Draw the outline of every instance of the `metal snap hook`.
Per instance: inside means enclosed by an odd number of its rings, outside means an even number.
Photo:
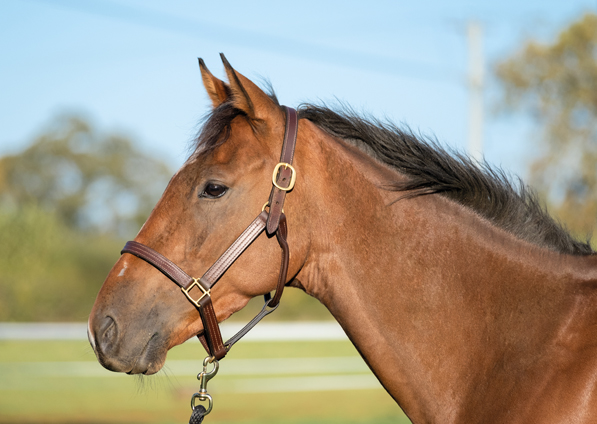
[[[212,356],[206,357],[203,361],[203,371],[198,374],[197,378],[200,383],[200,392],[206,390],[207,382],[211,380],[217,373],[219,369],[219,362]],[[214,366],[212,370],[208,372],[207,368],[210,363]]]
[[[196,400],[208,402],[208,406],[204,415],[210,414],[213,406],[213,401],[212,397],[208,394],[207,389],[207,384],[217,373],[219,369],[219,362],[212,356],[207,356],[203,361],[203,370],[196,376],[199,381],[200,388],[198,393],[193,394],[191,401],[191,408],[194,410],[196,407]],[[213,368],[209,371],[208,370],[209,363],[213,364]]]

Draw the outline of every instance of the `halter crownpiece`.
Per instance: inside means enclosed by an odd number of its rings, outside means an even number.
[[[293,189],[296,181],[296,171],[292,165],[298,130],[298,116],[295,109],[283,106],[286,112],[286,125],[280,161],[273,170],[272,187],[268,201],[262,211],[246,229],[200,278],[193,278],[167,258],[149,247],[134,241],[127,242],[120,254],[128,253],[146,261],[160,271],[180,287],[187,298],[199,311],[204,330],[198,337],[211,358],[218,360],[223,358],[232,346],[262,319],[277,308],[286,282],[289,262],[289,249],[287,241],[287,222],[283,209],[286,193]],[[274,296],[269,293],[264,296],[265,303],[261,311],[235,335],[223,344],[221,333],[211,299],[211,289],[234,262],[264,230],[269,234],[275,234],[282,251],[282,259],[278,281]],[[269,213],[265,210],[269,205]]]

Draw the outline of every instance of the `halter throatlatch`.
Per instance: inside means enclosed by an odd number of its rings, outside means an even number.
[[[180,287],[186,297],[199,311],[204,330],[198,337],[209,355],[204,362],[204,370],[198,377],[204,391],[208,380],[214,376],[218,368],[218,360],[224,357],[231,347],[262,319],[277,308],[287,279],[289,256],[289,249],[287,241],[287,222],[283,209],[286,193],[293,189],[296,179],[296,172],[292,165],[298,129],[298,113],[292,108],[284,107],[286,111],[286,126],[280,161],[274,169],[272,179],[272,188],[269,198],[262,211],[248,227],[200,278],[191,277],[173,262],[153,249],[135,241],[127,241],[120,254],[128,253],[144,260],[155,267]],[[264,296],[265,303],[261,311],[235,335],[224,344],[211,299],[211,289],[231,265],[264,230],[269,234],[275,234],[282,252],[282,259],[279,277],[274,296],[269,293]],[[192,403],[193,411],[202,416],[207,414],[211,409],[212,403],[211,396],[201,391],[193,396]],[[194,403],[197,398],[202,401],[209,400],[209,407],[204,413],[202,404],[195,407]],[[213,374],[206,374],[207,361],[214,364]]]

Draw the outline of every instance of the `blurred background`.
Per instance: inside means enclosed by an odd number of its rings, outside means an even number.
[[[234,68],[256,82],[272,84],[282,104],[297,106],[302,102],[349,105],[359,112],[403,124],[442,143],[519,176],[536,188],[550,210],[578,237],[596,236],[597,227],[597,0],[586,0],[409,2],[303,1],[299,3],[109,0],[1,1],[0,7],[0,323],[0,423],[64,422],[73,423],[181,422],[188,418],[188,399],[195,390],[201,347],[191,342],[173,350],[165,371],[149,379],[115,375],[99,367],[85,339],[85,323],[96,294],[125,241],[134,237],[176,169],[182,164],[209,104],[201,83],[196,57],[202,57],[215,75],[224,78],[219,53],[224,52]],[[238,348],[228,372],[214,388],[219,397],[209,422],[409,422],[368,371],[326,310],[307,296],[288,289],[282,307],[271,317],[274,330],[287,335],[289,321],[319,329],[320,339],[300,336],[271,339],[258,336]],[[281,362],[277,375],[258,361],[274,351]],[[263,393],[259,379],[268,378],[272,393]],[[246,377],[247,367],[259,376]],[[305,381],[305,365],[312,375]],[[250,312],[233,319],[245,320]]]

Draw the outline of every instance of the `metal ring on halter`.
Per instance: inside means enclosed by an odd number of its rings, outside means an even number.
[[[206,290],[203,287],[200,283],[200,279],[192,277],[193,281],[191,285],[186,288],[185,287],[181,287],[181,289],[186,296],[195,306],[199,308],[200,307],[200,303],[199,302],[206,296],[210,296],[210,289]],[[202,292],[203,293],[200,298],[196,300],[191,297],[190,291],[194,286],[198,287]]]
[[[269,201],[265,203],[262,208],[262,212],[265,211],[265,208],[270,206],[269,203]],[[284,213],[284,211],[282,208],[282,213]]]

